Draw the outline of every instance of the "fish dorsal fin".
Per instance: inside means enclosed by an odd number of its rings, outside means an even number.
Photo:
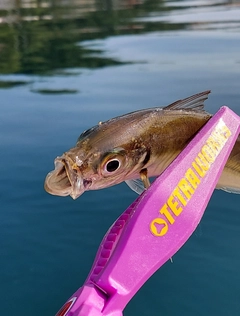
[[[203,111],[204,109],[204,101],[208,98],[208,94],[212,91],[208,90],[191,96],[182,100],[179,100],[165,107],[164,110],[188,110]]]

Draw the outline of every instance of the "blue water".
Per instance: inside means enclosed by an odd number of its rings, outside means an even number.
[[[0,269],[0,314],[9,316],[16,315],[53,315],[85,280],[102,237],[112,223],[137,196],[124,184],[98,191],[89,191],[75,201],[68,197],[62,198],[49,195],[43,189],[44,178],[53,167],[54,158],[73,146],[80,133],[99,122],[124,113],[143,108],[166,105],[176,100],[207,89],[213,90],[205,106],[209,112],[214,113],[224,104],[240,115],[240,26],[239,1],[192,1],[171,2],[151,1],[138,1],[138,5],[120,9],[115,5],[113,10],[95,11],[96,16],[86,13],[82,22],[75,15],[70,15],[68,28],[61,22],[37,22],[33,20],[16,24],[15,28],[7,21],[0,24],[0,99],[1,105],[0,128],[1,177],[0,186],[1,207],[0,212],[0,240],[1,244]],[[188,241],[173,258],[173,264],[169,261],[148,281],[127,306],[124,315],[177,315],[240,315],[240,231],[239,196],[215,190],[199,227]],[[11,16],[11,11],[3,7],[0,12],[4,18]],[[24,11],[23,16],[36,16],[40,12]],[[104,14],[96,29],[95,23],[97,14]],[[70,40],[68,33],[82,35]],[[50,43],[60,36],[59,42]],[[118,16],[125,17],[124,23]],[[51,9],[47,13],[51,18]],[[21,42],[21,38],[29,39]],[[82,9],[80,0],[78,6]]]

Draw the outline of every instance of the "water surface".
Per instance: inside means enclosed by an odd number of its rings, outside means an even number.
[[[1,102],[0,137],[1,210],[0,215],[1,246],[0,275],[0,315],[54,315],[60,307],[85,280],[102,237],[110,225],[137,196],[124,184],[100,191],[87,192],[77,200],[51,196],[43,190],[44,177],[53,167],[53,159],[72,146],[81,132],[99,122],[127,112],[147,107],[166,105],[176,100],[207,89],[213,90],[205,108],[213,114],[224,104],[240,115],[240,26],[239,1],[123,1],[56,1],[20,1],[17,6],[11,2],[0,1],[0,97]],[[200,226],[182,249],[153,276],[137,294],[126,308],[125,315],[214,315],[240,315],[240,252],[239,245],[240,235],[239,196],[216,190],[209,204]]]

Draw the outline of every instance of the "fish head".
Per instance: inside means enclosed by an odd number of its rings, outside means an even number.
[[[75,147],[66,152],[61,156],[56,158],[54,162],[56,168],[48,174],[45,180],[45,190],[52,195],[65,196],[69,195],[74,199],[76,199],[86,191],[91,190],[96,190],[115,185],[124,181],[133,174],[136,168],[136,151],[132,151],[127,148],[115,146],[105,141],[94,142],[85,138],[81,138]]]

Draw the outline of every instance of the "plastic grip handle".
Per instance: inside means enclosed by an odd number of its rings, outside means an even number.
[[[138,198],[130,205],[114,223],[109,229],[107,233],[105,235],[97,252],[93,265],[89,274],[85,282],[86,283],[91,282],[95,283],[98,276],[104,268],[105,267],[113,252],[115,248],[116,247],[122,232],[129,219],[130,219],[139,198]]]
[[[77,291],[56,316],[121,316],[124,308],[129,301],[149,277],[177,252],[191,235],[200,221],[213,191],[239,134],[240,130],[240,119],[236,114],[226,107],[222,107],[208,122],[174,161],[154,182],[147,191],[137,198],[117,220],[106,234],[99,248],[92,268],[84,286]]]
[[[120,237],[117,248],[106,265],[103,271],[96,280],[96,284],[110,296],[105,305],[102,315],[111,315],[117,307],[123,310],[126,305],[148,278],[178,251],[191,235],[199,223],[231,151],[239,134],[240,126],[240,119],[236,114],[226,107],[222,107],[210,120],[160,177],[158,177],[148,190],[141,195],[136,206],[131,218]],[[199,162],[200,158],[204,158],[203,162]],[[197,161],[199,164],[197,169]]]

